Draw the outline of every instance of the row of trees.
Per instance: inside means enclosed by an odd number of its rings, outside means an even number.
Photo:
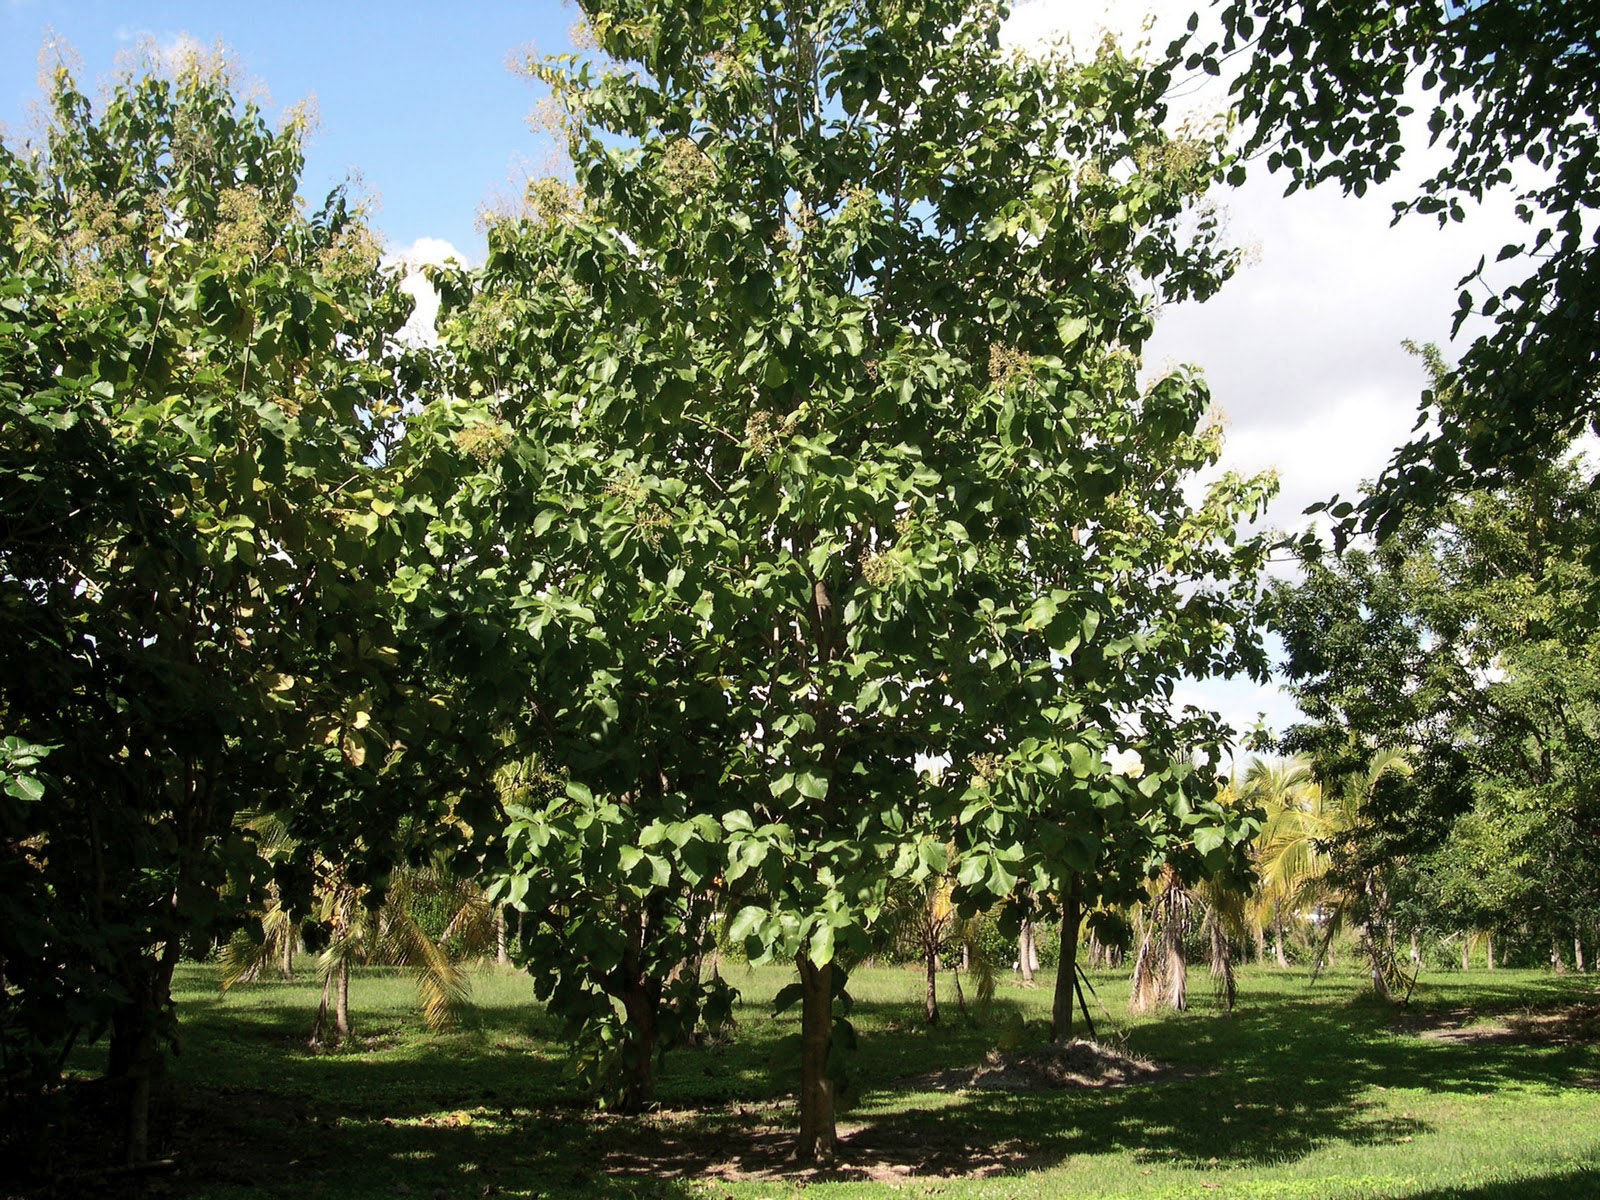
[[[681,23],[642,3],[592,13],[600,69],[571,59],[532,65],[562,106],[574,175],[531,187],[526,212],[493,225],[484,268],[441,272],[440,346],[422,351],[397,340],[408,309],[355,208],[340,194],[308,215],[297,200],[301,124],[272,128],[207,62],[123,79],[97,113],[64,71],[55,75],[45,144],[0,152],[5,426],[0,441],[0,710],[7,730],[4,1038],[8,1084],[48,1081],[76,1036],[111,1031],[111,1074],[125,1085],[129,1159],[145,1155],[149,1089],[174,1026],[169,983],[181,952],[225,937],[250,908],[326,918],[332,965],[348,961],[401,864],[451,850],[522,916],[519,956],[624,1106],[648,1100],[656,1053],[720,995],[696,968],[720,907],[752,956],[795,961],[802,1018],[801,1155],[831,1157],[847,952],[863,948],[893,884],[954,876],[956,905],[1078,913],[1134,891],[1163,862],[1200,874],[1239,857],[1253,821],[1215,802],[1216,718],[1168,704],[1177,676],[1264,669],[1251,609],[1266,539],[1236,530],[1267,498],[1268,482],[1225,477],[1193,504],[1181,488],[1219,452],[1202,381],[1183,370],[1141,385],[1138,358],[1157,300],[1210,294],[1235,261],[1196,202],[1229,166],[1219,137],[1165,129],[1166,69],[1106,48],[1085,63],[999,52],[999,8],[727,5]],[[1071,946],[1056,1026],[1071,1022]]]
[[[1461,495],[1428,521],[1407,521],[1373,548],[1307,564],[1303,583],[1281,589],[1273,601],[1286,644],[1286,667],[1306,722],[1288,732],[1288,745],[1313,757],[1326,788],[1343,786],[1380,746],[1406,746],[1409,769],[1392,776],[1328,844],[1343,878],[1361,893],[1357,909],[1379,945],[1393,946],[1395,930],[1430,926],[1474,931],[1538,930],[1554,963],[1600,916],[1595,855],[1600,824],[1594,780],[1598,709],[1592,552],[1597,514],[1594,493],[1578,463],[1557,461],[1516,486]]]
[[[519,955],[625,1105],[648,1099],[656,1051],[722,997],[698,969],[719,909],[751,956],[795,961],[803,1043],[800,1155],[831,1157],[846,973],[895,889],[950,878],[951,910],[1096,922],[1147,889],[1242,879],[1258,814],[1220,793],[1215,715],[1171,706],[1177,678],[1266,670],[1253,604],[1267,540],[1240,530],[1270,495],[1270,480],[1225,476],[1192,501],[1183,489],[1220,451],[1203,381],[1185,370],[1142,383],[1139,358],[1158,302],[1210,296],[1236,262],[1202,196],[1242,170],[1218,130],[1174,130],[1162,99],[1188,47],[1145,62],[1106,45],[1086,60],[1000,51],[1001,5],[707,2],[686,22],[643,0],[585,5],[595,54],[528,63],[553,97],[572,174],[530,186],[524,212],[492,224],[484,267],[441,271],[440,345],[425,352],[397,340],[410,305],[383,271],[361,215],[341,193],[308,214],[298,200],[301,124],[271,128],[213,63],[124,79],[97,114],[63,71],[54,78],[46,143],[0,153],[0,719],[4,725],[3,1039],[8,1085],[47,1081],[78,1034],[111,1031],[111,1073],[126,1085],[128,1156],[144,1156],[149,1086],[174,1027],[169,982],[182,949],[224,935],[253,906],[309,915],[322,895],[341,946],[405,860],[454,853],[522,915]],[[1484,760],[1540,814],[1589,821],[1578,769],[1589,724],[1576,653],[1588,649],[1555,580],[1584,561],[1539,550],[1531,590],[1553,604],[1538,627],[1493,626],[1491,581],[1469,621],[1417,589],[1442,550],[1424,522],[1367,587],[1360,557],[1321,567],[1276,603],[1313,731],[1295,734],[1330,783],[1381,746],[1417,747],[1410,782],[1384,784],[1339,860],[1356,880],[1402,851],[1384,839],[1473,829],[1421,820],[1469,794],[1492,825],[1502,792],[1459,784]],[[1267,20],[1253,68],[1262,133],[1332,146],[1358,189],[1384,123],[1325,135],[1285,102],[1296,58],[1330,37],[1279,36],[1311,16],[1263,1],[1228,9],[1230,39]],[[1562,261],[1518,306],[1508,339],[1567,354],[1572,280]],[[1470,368],[1433,389],[1447,439],[1497,411]],[[1449,99],[1483,60],[1515,72],[1519,56],[1438,49],[1426,21]],[[1057,976],[1056,1035],[1070,1029],[1076,938],[1065,939]],[[1469,187],[1480,127],[1457,115],[1463,157],[1441,187]],[[1503,491],[1460,502],[1463,529],[1509,500]],[[1501,5],[1432,24],[1439,45]],[[1417,708],[1437,679],[1455,679],[1454,707]],[[1377,932],[1391,919],[1369,888],[1358,918]],[[1546,406],[1563,431],[1593,399]]]

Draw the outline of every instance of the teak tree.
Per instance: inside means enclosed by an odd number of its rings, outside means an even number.
[[[53,749],[45,762],[49,800],[28,805],[6,853],[42,906],[5,946],[6,1031],[40,1017],[59,1039],[109,1026],[111,1072],[127,1085],[127,1157],[145,1156],[149,1086],[174,1027],[169,982],[183,946],[221,931],[229,910],[259,895],[269,871],[232,819],[242,807],[290,807],[296,830],[347,855],[373,823],[380,780],[405,772],[397,748],[432,711],[399,693],[394,649],[371,632],[387,622],[383,574],[400,534],[382,526],[397,506],[387,458],[407,386],[391,344],[411,305],[379,271],[376,245],[342,192],[308,217],[296,200],[304,123],[293,117],[279,130],[231,93],[226,65],[194,59],[176,69],[117,80],[98,113],[63,69],[53,78],[45,143],[0,151],[0,484],[0,710],[8,731]]]
[[[796,962],[801,1016],[800,1157],[831,1159],[843,1024],[841,951],[863,945],[891,880],[944,872],[964,791],[992,760],[1076,796],[1121,721],[1149,713],[1151,748],[1185,753],[1163,713],[1172,678],[1230,657],[1259,542],[1233,544],[1233,521],[1256,504],[1263,484],[1228,479],[1198,508],[1182,503],[1180,480],[1212,457],[1216,438],[1196,432],[1208,399],[1202,382],[1181,370],[1142,388],[1137,368],[1157,300],[1211,294],[1235,261],[1198,198],[1226,168],[1217,134],[1166,131],[1166,71],[1104,46],[1087,62],[1001,50],[1001,5],[737,2],[697,4],[692,19],[645,2],[584,6],[600,65],[576,55],[529,63],[551,90],[575,175],[532,185],[525,214],[494,223],[482,272],[443,277],[451,387],[461,486],[441,523],[455,532],[448,603],[485,610],[483,672],[523,710],[520,725],[600,808],[585,820],[640,839],[594,860],[532,853],[519,833],[504,894],[549,893],[556,863],[625,872],[638,902],[671,910],[698,881],[723,891],[736,910],[729,932],[757,954]],[[1003,894],[1025,855],[1007,840],[964,839],[966,863]],[[950,757],[937,785],[915,768],[919,753]],[[580,970],[586,940],[550,970]],[[592,920],[572,934],[619,945]]]

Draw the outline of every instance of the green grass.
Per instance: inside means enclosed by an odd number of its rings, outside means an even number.
[[[973,1065],[1020,1023],[1046,1017],[1049,990],[1006,983],[986,1019],[963,1022],[947,995],[945,1024],[931,1031],[920,1023],[920,977],[903,969],[859,970],[851,981],[862,1044],[854,1068],[868,1089],[863,1104],[840,1119],[847,1146],[838,1172],[798,1175],[781,1155],[793,1119],[789,1041],[795,1021],[769,1017],[767,1002],[789,973],[736,966],[726,973],[744,994],[732,1043],[669,1054],[660,1080],[661,1113],[638,1119],[594,1114],[579,1103],[556,1034],[522,976],[486,968],[474,977],[472,1006],[455,1032],[429,1037],[415,1015],[410,981],[387,971],[360,972],[351,986],[358,1047],[320,1056],[304,1046],[317,996],[310,982],[250,984],[220,998],[208,967],[186,967],[180,980],[182,1052],[171,1064],[181,1171],[168,1185],[180,1194],[229,1199],[267,1195],[318,1197],[614,1195],[751,1199],[816,1192],[831,1200],[898,1195],[999,1198],[1412,1197],[1430,1200],[1535,1200],[1600,1194],[1600,1053],[1594,1042],[1594,978],[1499,970],[1426,976],[1406,1016],[1362,997],[1359,976],[1335,973],[1309,989],[1304,972],[1254,968],[1243,973],[1236,1015],[1219,1013],[1203,968],[1191,974],[1192,1011],[1136,1021],[1126,1015],[1127,982],[1118,975],[1093,976],[1100,997],[1133,1052],[1182,1068],[1168,1081],[1130,1088],[1027,1093],[931,1091],[904,1080],[936,1068]],[[1574,1004],[1590,1005],[1588,1027],[1539,1027],[1533,1017]],[[727,1181],[706,1174],[729,1163],[757,1176]],[[1475,1021],[1477,1036],[1421,1036]]]

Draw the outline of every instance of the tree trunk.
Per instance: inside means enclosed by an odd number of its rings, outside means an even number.
[[[1369,972],[1374,991],[1379,998],[1387,1000],[1392,998],[1385,975],[1379,942],[1369,925],[1362,930],[1362,939],[1366,945],[1369,962]]]
[[[1574,967],[1577,972],[1582,973],[1585,969],[1585,964],[1583,947],[1580,935],[1575,934],[1573,939],[1574,957]]]
[[[1259,964],[1265,961],[1266,955],[1266,949],[1265,930],[1264,926],[1257,922],[1253,922],[1254,926],[1254,963]]]
[[[324,1044],[328,1008],[333,984],[333,977],[331,973],[323,978],[321,995],[313,1030],[309,1043],[310,1047],[314,1049],[319,1048]]]
[[[1231,947],[1225,930],[1220,919],[1213,913],[1208,921],[1210,937],[1210,971],[1213,977],[1221,980],[1225,1011],[1232,1014],[1236,999],[1236,979],[1231,958]]]
[[[1075,993],[1078,939],[1081,916],[1081,877],[1072,875],[1063,899],[1060,932],[1060,946],[1055,980],[1052,1011],[1052,1039],[1057,1044],[1064,1044],[1072,1040],[1072,1016]]]
[[[1565,974],[1566,968],[1558,939],[1553,937],[1550,955],[1552,969],[1557,974]]]
[[[924,1002],[926,1023],[930,1025],[938,1024],[939,1014],[936,990],[936,978],[938,959],[936,946],[925,949],[925,993]]]
[[[282,937],[283,941],[279,966],[281,978],[285,981],[292,980],[292,966],[295,935],[292,924],[286,923]]]
[[[796,1156],[799,1161],[820,1164],[830,1164],[836,1155],[835,1092],[834,1081],[827,1075],[827,1063],[832,1036],[832,961],[819,967],[814,965],[803,950],[797,957],[802,991],[802,1074],[800,1096],[800,1130]]]
[[[1175,1011],[1184,1011],[1187,1007],[1187,965],[1184,953],[1181,923],[1175,916],[1169,915],[1164,936],[1166,1000],[1169,1007]]]
[[[1416,931],[1413,930],[1409,937],[1409,957],[1414,969],[1420,965],[1420,953]]]
[[[113,1015],[107,1070],[108,1079],[122,1088],[123,1105],[124,1166],[138,1166],[149,1159],[149,1112],[153,1081],[164,1073],[165,1055],[158,1034],[158,1019],[171,1006],[171,983],[179,952],[179,944],[174,938],[163,945],[154,961],[139,955],[127,985],[132,998]]]
[[[1287,968],[1288,964],[1285,951],[1285,934],[1280,901],[1274,901],[1273,910],[1274,941],[1275,956],[1277,964],[1281,968]]]
[[[496,906],[495,913],[496,959],[497,965],[506,966],[509,961],[507,947],[507,925],[503,906]]]
[[[108,1076],[121,1088],[123,1108],[123,1146],[124,1164],[131,1166],[147,1161],[149,1141],[149,1112],[152,1078],[156,1074],[160,1055],[151,1014],[142,1006],[133,1004],[113,1017],[108,1058]]]
[[[348,1037],[350,1033],[349,1000],[349,960],[347,955],[341,954],[337,964],[336,981],[336,1005],[335,1030],[338,1043],[343,1043]]]
[[[1469,935],[1463,931],[1461,946],[1461,968],[1464,972],[1470,968],[1469,944]]]
[[[1021,925],[1018,944],[1018,960],[1023,984],[1030,986],[1034,983],[1033,974],[1037,966],[1033,937],[1033,925],[1030,917],[1025,917]]]
[[[1129,1010],[1136,1014],[1150,1011],[1157,1003],[1157,987],[1158,979],[1153,960],[1154,950],[1153,939],[1155,932],[1153,924],[1146,924],[1135,958],[1130,989]]]
[[[655,1022],[659,1003],[659,984],[652,988],[650,981],[636,975],[627,981],[621,1000],[627,1017],[626,1039],[623,1052],[625,1076],[624,1090],[619,1111],[630,1113],[641,1113],[654,1099]]]
[[[1492,932],[1485,932],[1485,940],[1486,968],[1491,971],[1495,969],[1494,954],[1494,946]]]

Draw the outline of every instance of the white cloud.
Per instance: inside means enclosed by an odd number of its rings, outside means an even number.
[[[1173,306],[1162,313],[1145,359],[1152,373],[1179,361],[1201,366],[1228,424],[1222,468],[1248,472],[1276,468],[1281,490],[1266,519],[1281,528],[1305,528],[1304,507],[1338,493],[1352,499],[1410,436],[1426,376],[1421,363],[1400,346],[1403,339],[1440,344],[1447,359],[1458,356],[1473,326],[1451,345],[1449,330],[1461,278],[1505,243],[1523,240],[1527,228],[1515,219],[1509,194],[1493,194],[1463,222],[1441,229],[1428,217],[1391,224],[1394,202],[1414,196],[1419,180],[1442,162],[1443,149],[1412,152],[1402,176],[1360,198],[1347,198],[1331,185],[1284,198],[1287,177],[1270,175],[1260,162],[1243,188],[1216,193],[1236,242],[1254,248],[1254,260],[1210,302]],[[1080,56],[1092,54],[1108,29],[1126,46],[1143,40],[1158,52],[1183,30],[1191,12],[1200,8],[1201,42],[1213,38],[1217,11],[1194,0],[1159,0],[1151,5],[1087,5],[1071,0],[1025,0],[1017,5],[1002,35],[1007,44],[1030,49],[1066,39]],[[1189,681],[1177,699],[1218,711],[1239,730],[1248,729],[1260,710],[1279,731],[1295,719],[1293,704],[1274,686],[1259,688],[1247,681]],[[1198,74],[1175,85],[1176,110],[1209,115],[1227,106],[1228,66],[1219,80]],[[1405,140],[1410,147],[1426,147],[1427,135],[1419,114]]]
[[[422,267],[442,264],[452,261],[468,266],[469,258],[444,239],[422,237],[401,250],[385,255],[383,262],[384,267],[400,266],[405,271],[399,288],[414,298],[415,309],[400,333],[401,340],[420,345],[432,345],[437,340],[436,323],[441,300],[438,292],[423,274]]]

